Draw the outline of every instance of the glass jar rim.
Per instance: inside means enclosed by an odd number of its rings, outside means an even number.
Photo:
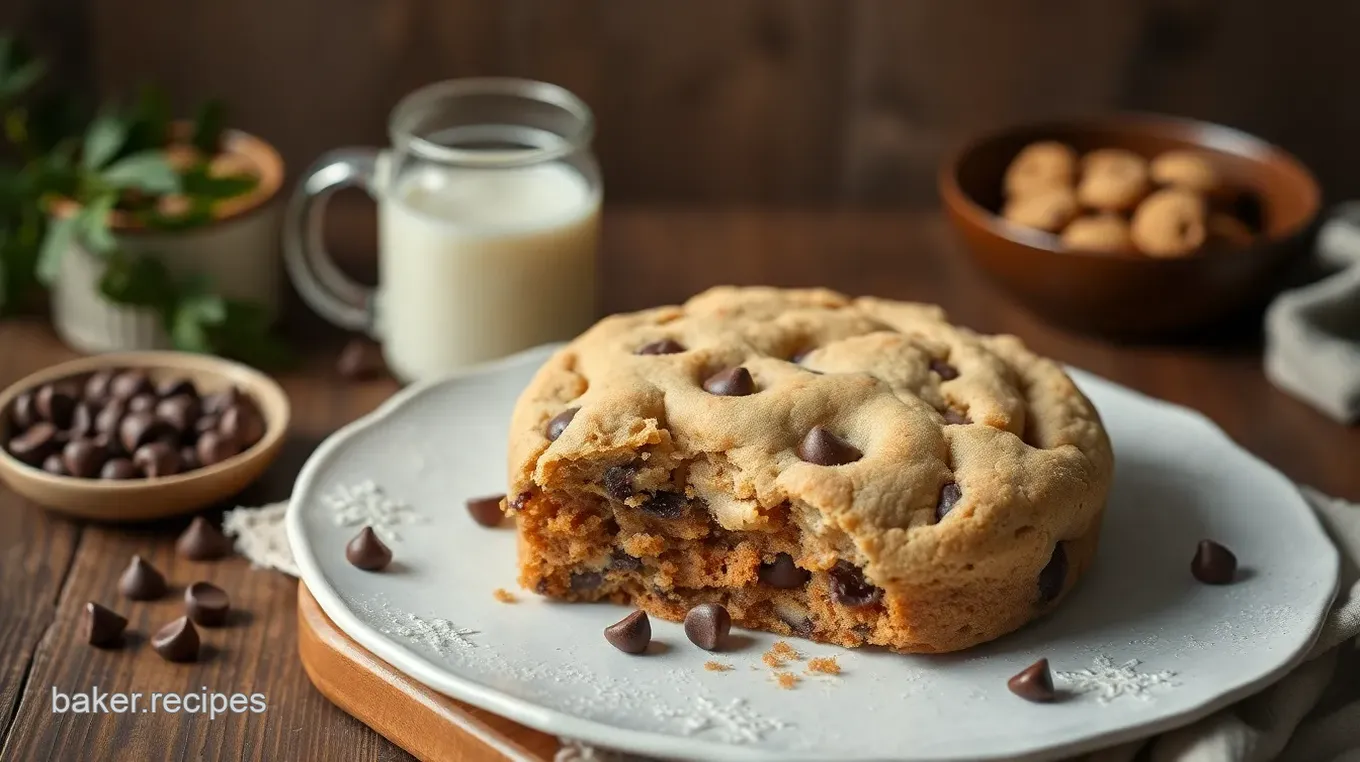
[[[393,145],[422,158],[442,163],[468,165],[519,166],[540,163],[568,156],[588,146],[593,138],[594,124],[593,113],[584,101],[564,87],[541,81],[509,77],[475,77],[441,81],[424,86],[404,96],[392,111],[388,126]],[[461,97],[486,95],[503,96],[538,102],[558,107],[575,120],[575,128],[565,134],[553,133],[557,138],[549,143],[517,149],[489,151],[444,145],[417,134],[402,123],[430,103]]]

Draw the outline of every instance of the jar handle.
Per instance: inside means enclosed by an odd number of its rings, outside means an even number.
[[[349,187],[361,188],[377,201],[376,180],[380,152],[375,148],[356,147],[339,149],[327,153],[315,162],[298,184],[290,200],[284,222],[284,246],[285,262],[290,278],[305,302],[323,318],[342,328],[373,334],[375,330],[374,311],[374,290],[355,281],[341,271],[325,248],[323,237],[324,209],[334,191]]]

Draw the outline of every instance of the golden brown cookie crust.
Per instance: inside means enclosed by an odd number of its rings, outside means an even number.
[[[549,359],[520,398],[510,432],[508,509],[517,516],[522,585],[545,594],[569,599],[630,601],[653,614],[678,621],[697,602],[723,602],[736,624],[851,646],[873,643],[902,651],[940,652],[964,648],[1011,631],[1055,605],[1091,562],[1111,476],[1113,456],[1097,413],[1057,364],[1033,355],[1014,336],[981,336],[950,324],[937,307],[846,296],[831,291],[723,287],[704,292],[685,304],[608,317]],[[823,426],[863,453],[844,465],[818,465],[799,458],[799,444],[813,426]],[[755,394],[718,397],[701,386],[712,373],[740,365],[755,379]],[[808,581],[791,589],[770,586],[764,574],[785,553]],[[568,408],[580,408],[554,442],[547,437],[548,422]],[[953,482],[962,493],[951,511],[935,519],[943,488]],[[667,338],[685,348],[672,354],[638,355],[638,348]],[[676,511],[659,516],[657,504]]]

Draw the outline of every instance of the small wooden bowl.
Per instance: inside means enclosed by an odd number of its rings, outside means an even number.
[[[53,366],[27,376],[0,393],[0,436],[7,443],[11,435],[11,407],[18,394],[51,382],[113,368],[144,369],[154,381],[177,375],[191,379],[204,395],[235,386],[257,404],[265,423],[265,434],[254,446],[218,464],[162,478],[115,481],[54,475],[21,462],[5,449],[0,449],[0,479],[21,495],[52,510],[74,516],[111,522],[148,520],[195,511],[233,496],[257,479],[280,452],[289,425],[290,405],[282,388],[269,377],[247,366],[212,356],[175,352],[133,352],[90,356]]]
[[[972,142],[943,165],[937,180],[947,213],[977,264],[996,282],[1032,310],[1057,323],[1096,333],[1120,335],[1159,335],[1207,326],[1262,303],[1282,285],[1287,269],[1306,251],[1306,239],[1321,206],[1321,193],[1315,178],[1299,160],[1278,147],[1232,128],[1186,119],[1140,113],[1010,127]],[[1003,172],[1023,147],[1039,140],[1060,140],[1082,153],[1099,148],[1123,148],[1149,158],[1171,149],[1195,149],[1213,156],[1228,186],[1253,195],[1261,202],[1262,230],[1254,241],[1245,247],[1208,249],[1180,259],[1156,259],[1136,254],[1092,253],[1065,249],[1056,236],[1008,223],[1001,217]]]

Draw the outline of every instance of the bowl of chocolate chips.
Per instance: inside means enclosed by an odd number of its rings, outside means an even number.
[[[88,357],[53,366],[24,378],[0,393],[0,476],[14,491],[39,504],[67,514],[108,521],[147,520],[196,510],[229,498],[256,480],[280,451],[289,422],[289,403],[282,389],[269,377],[246,366],[216,357],[176,352],[135,352]]]

